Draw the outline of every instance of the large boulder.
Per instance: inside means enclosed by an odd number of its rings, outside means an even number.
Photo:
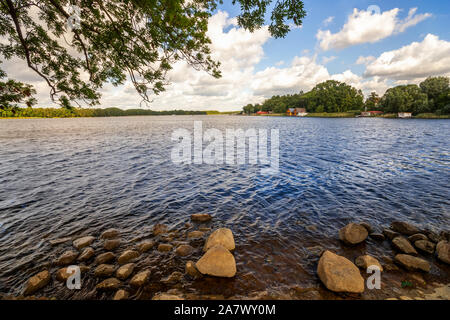
[[[67,250],[56,260],[56,264],[59,265],[65,265],[72,264],[76,259],[78,255],[78,253],[71,250]]]
[[[93,236],[84,236],[86,237],[79,238],[73,241],[73,245],[76,249],[81,250],[81,249],[91,245],[92,243],[95,239]]]
[[[450,264],[450,242],[442,240],[442,241],[439,242],[436,247],[436,251],[438,259],[448,264]]]
[[[360,243],[364,241],[368,236],[368,232],[366,228],[359,224],[353,223],[351,223],[346,226],[340,229],[339,232],[339,236],[340,240],[347,244],[351,245],[355,245]]]
[[[417,270],[428,272],[430,271],[430,264],[425,260],[420,258],[405,254],[397,254],[394,259],[397,263],[409,270],[414,271],[419,271]]]
[[[392,243],[396,249],[406,254],[417,254],[417,252],[411,244],[407,239],[401,236],[398,236],[392,240]]]
[[[201,258],[196,264],[196,267],[199,272],[205,275],[208,275],[220,277],[234,277],[236,273],[236,264],[235,260],[233,256],[228,249],[220,245],[216,245],[208,250]]]
[[[25,287],[23,294],[26,295],[30,295],[34,293],[40,289],[44,287],[50,282],[51,278],[50,274],[47,270],[43,270],[45,271],[40,272],[34,276],[29,279]]]
[[[119,231],[116,229],[112,228],[103,232],[100,237],[102,239],[111,239],[115,238],[119,236]]]
[[[425,240],[418,240],[414,242],[414,246],[420,250],[421,251],[429,254],[433,254],[436,246],[433,242]]]
[[[212,219],[211,215],[204,213],[200,213],[196,214],[192,214],[191,216],[191,220],[193,221],[200,222],[206,222]]]
[[[366,271],[368,267],[374,266],[378,267],[380,271],[383,271],[383,269],[381,265],[377,259],[369,255],[364,255],[356,258],[355,263],[358,267],[362,268]]]
[[[360,273],[359,269],[349,260],[346,258],[335,254],[327,250],[322,255],[319,261],[317,272],[320,279],[327,288],[332,291],[337,292],[360,293],[364,292],[364,280]]]
[[[408,223],[400,221],[395,221],[391,223],[391,229],[395,231],[404,235],[410,236],[416,234],[420,232],[418,228]]]
[[[134,260],[139,257],[140,253],[134,250],[127,250],[121,254],[118,259],[118,263],[122,265]]]
[[[227,228],[220,228],[216,230],[208,237],[208,238],[204,246],[203,251],[205,252],[209,250],[211,248],[217,245],[223,246],[225,248],[231,251],[235,249],[235,244],[233,234],[231,230]]]

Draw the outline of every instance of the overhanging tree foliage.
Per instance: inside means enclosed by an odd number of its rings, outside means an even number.
[[[9,110],[13,115],[19,104],[24,104],[29,107],[30,107],[36,103],[36,100],[33,96],[36,92],[34,88],[30,85],[10,79],[4,81],[0,81],[0,110]],[[0,71],[0,79],[6,76],[6,74]]]
[[[23,0],[0,0],[0,36],[8,40],[0,44],[0,54],[6,59],[17,57],[25,61],[27,66],[45,80],[50,88],[51,99],[67,107],[73,101],[94,105],[99,103],[100,96],[99,89],[107,82],[117,85],[123,84],[127,77],[133,82],[135,88],[145,101],[149,101],[149,93],[159,94],[167,84],[166,75],[176,61],[183,60],[196,69],[205,71],[215,77],[220,77],[219,62],[212,59],[209,46],[211,42],[207,35],[208,19],[223,0]],[[232,4],[240,7],[241,12],[237,20],[240,26],[252,31],[263,26],[266,12],[272,8],[269,30],[274,37],[283,37],[289,32],[291,24],[300,26],[305,15],[303,1],[297,0],[233,0]],[[78,24],[71,31],[67,21],[77,20]],[[75,4],[80,10],[79,15],[69,9]]]

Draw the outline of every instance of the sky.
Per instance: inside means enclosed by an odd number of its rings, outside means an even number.
[[[366,96],[374,91],[381,95],[390,87],[402,84],[419,83],[429,76],[450,76],[450,1],[435,0],[423,1],[408,0],[393,1],[333,0],[305,0],[306,17],[301,27],[295,28],[284,38],[278,39],[272,38],[266,26],[252,33],[237,26],[235,18],[240,9],[231,5],[231,1],[225,0],[225,4],[219,7],[209,21],[208,35],[212,41],[211,47],[213,59],[221,61],[222,78],[216,79],[202,71],[197,71],[183,62],[176,63],[168,76],[170,84],[162,94],[152,97],[152,103],[144,107],[141,99],[129,81],[118,87],[106,84],[102,90],[101,107],[144,108],[155,110],[171,110],[175,109],[232,111],[241,110],[244,105],[259,103],[274,95],[291,94],[310,91],[318,83],[331,79],[342,81],[361,89]],[[53,106],[49,97],[49,89],[43,81],[18,61],[7,61],[1,66],[11,78],[33,84],[37,90],[38,107]]]

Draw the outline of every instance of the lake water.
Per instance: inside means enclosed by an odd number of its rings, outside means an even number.
[[[313,247],[318,245],[344,255],[351,259],[362,253],[393,257],[394,253],[387,242],[381,245],[370,239],[363,245],[350,249],[340,244],[337,231],[351,221],[367,221],[379,230],[394,220],[404,220],[435,231],[448,229],[450,218],[450,120],[344,119],[218,116],[162,116],[144,117],[65,119],[0,120],[0,292],[17,295],[28,278],[47,265],[52,272],[58,269],[48,264],[70,247],[70,243],[52,247],[47,240],[69,236],[90,235],[99,236],[105,229],[113,227],[121,231],[122,246],[116,252],[132,247],[135,238],[151,238],[152,225],[162,223],[179,232],[176,240],[185,241],[185,232],[195,230],[199,226],[185,227],[192,213],[211,213],[215,219],[204,225],[212,228],[227,227],[233,230],[237,247],[235,251],[238,273],[234,279],[206,279],[199,281],[184,280],[175,287],[191,294],[204,295],[209,294],[238,297],[274,292],[295,298],[303,292],[297,288],[316,288],[323,296],[328,295],[320,285],[316,274],[317,260]],[[204,129],[216,128],[224,132],[226,128],[280,129],[280,149],[279,174],[262,176],[258,165],[176,165],[171,162],[172,132],[180,127],[193,131],[194,120],[203,122]],[[151,284],[146,293],[150,298],[154,292],[173,288],[159,281],[174,271],[184,271],[185,261],[199,259],[204,239],[190,243],[197,249],[191,257],[181,258],[152,251],[139,258],[138,268],[152,268]],[[56,281],[42,290],[40,294],[66,298],[111,298],[111,295],[94,293],[95,279],[87,278],[81,291],[70,291]],[[434,265],[430,276],[449,283],[449,269],[442,265]],[[97,253],[103,252],[101,241],[93,243]],[[375,294],[365,293],[368,298]]]

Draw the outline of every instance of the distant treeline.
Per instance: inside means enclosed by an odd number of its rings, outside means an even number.
[[[4,109],[0,107],[0,117],[34,117],[51,118],[82,117],[103,117],[126,116],[137,116],[160,115],[206,115],[206,111],[186,111],[182,110],[160,111],[156,111],[144,109],[133,109],[123,110],[119,108],[107,108],[103,109],[99,108],[94,109],[88,108],[74,108],[70,109],[64,108],[37,108],[27,107],[29,108],[12,107]]]
[[[365,109],[382,111],[386,113],[409,112],[416,114],[423,113],[450,114],[450,90],[448,77],[429,77],[418,85],[413,84],[409,85],[401,85],[388,89],[381,98],[373,91],[365,101],[362,91],[342,82],[331,80],[318,84],[310,92],[287,95],[276,95],[266,100],[261,104],[249,104],[243,107],[243,112],[249,114],[255,113],[259,111],[278,113],[286,113],[288,108],[305,108],[308,113],[337,113],[353,111],[361,111]]]

